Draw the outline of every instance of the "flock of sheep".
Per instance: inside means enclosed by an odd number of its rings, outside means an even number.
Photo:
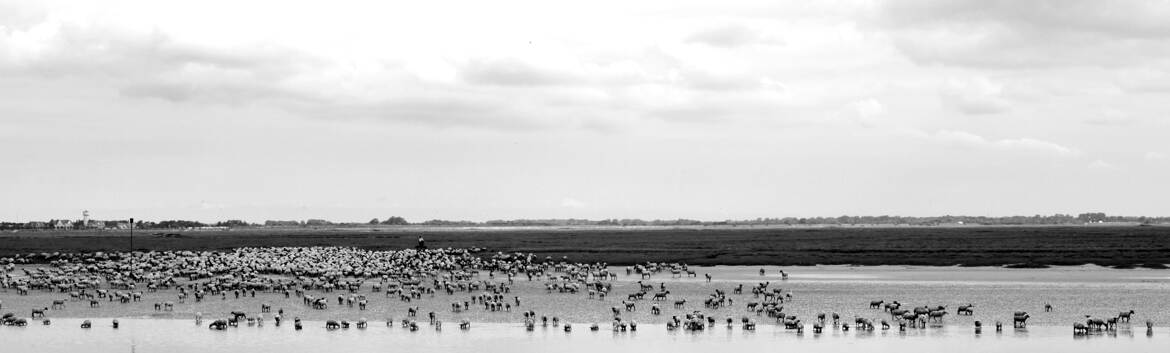
[[[284,299],[312,310],[326,310],[333,305],[367,309],[370,293],[408,303],[441,294],[461,299],[450,303],[451,312],[457,313],[478,308],[491,312],[510,312],[521,307],[522,298],[511,293],[516,278],[541,282],[546,293],[580,294],[599,301],[613,295],[615,279],[620,276],[603,263],[588,264],[560,261],[519,253],[485,253],[479,249],[416,249],[381,251],[334,247],[286,247],[278,248],[244,248],[223,252],[170,251],[119,253],[46,253],[0,258],[0,290],[25,296],[32,292],[54,293],[51,306],[31,309],[29,318],[49,324],[44,312],[64,308],[67,302],[87,303],[91,308],[114,302],[124,304],[141,302],[145,292],[172,291],[174,300],[153,303],[156,311],[172,311],[176,305],[216,298],[224,300],[257,295]],[[670,302],[679,314],[665,319],[667,330],[701,331],[725,322],[728,329],[737,324],[744,330],[755,330],[758,318],[766,317],[789,330],[804,332],[804,320],[785,311],[784,306],[794,295],[768,281],[757,282],[745,290],[743,283],[726,290],[716,289],[702,300],[705,311],[734,306],[735,298],[728,291],[742,299],[750,291],[747,314],[721,320],[701,310],[688,310],[686,298],[671,298],[665,282],[655,285],[637,281],[638,290],[619,296],[620,304],[610,307],[612,331],[637,331],[637,322],[622,316],[649,301],[651,315],[663,315],[662,303]],[[948,312],[945,306],[904,307],[899,301],[870,301],[869,309],[882,309],[889,319],[854,318],[852,323],[843,321],[838,313],[820,313],[811,322],[815,334],[830,326],[836,330],[859,330],[925,328],[930,321],[941,323]],[[278,327],[285,320],[283,307],[273,314],[271,304],[263,303],[255,315],[236,310],[224,318],[211,320],[208,327],[219,330],[240,325],[264,325],[267,313]],[[624,274],[646,280],[655,276],[698,277],[695,270],[679,263],[648,263],[626,267]],[[1133,310],[1105,319],[1090,318],[1074,325],[1074,335],[1113,330],[1119,322],[1129,322]],[[529,310],[521,312],[526,329],[550,325],[550,317]],[[369,320],[362,318],[351,323],[345,320],[327,320],[325,329],[367,328]],[[412,330],[420,330],[419,307],[409,307],[400,326]],[[0,321],[4,325],[26,326],[30,320],[7,312]],[[441,330],[442,323],[437,312],[426,313],[426,325]],[[1017,311],[1012,320],[1014,327],[1025,327],[1030,314]],[[573,326],[553,315],[551,325],[571,332]],[[955,315],[973,315],[974,304],[958,306]],[[471,322],[463,318],[459,323],[460,329],[471,329]],[[294,329],[303,329],[301,318],[293,318]],[[981,333],[982,323],[975,320],[975,333]],[[588,329],[600,330],[601,325],[593,322]],[[90,328],[93,322],[85,320],[81,327]],[[202,324],[203,314],[196,313],[196,321]],[[1002,330],[1002,323],[995,322],[996,330]],[[1152,322],[1147,322],[1148,333],[1152,331]],[[781,281],[788,277],[780,270]],[[396,323],[387,317],[388,326]],[[703,275],[710,282],[711,274]]]

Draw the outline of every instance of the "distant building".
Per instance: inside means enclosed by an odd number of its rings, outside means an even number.
[[[50,220],[51,227],[55,230],[68,230],[73,228],[73,223],[68,220]]]
[[[82,226],[86,229],[105,229],[106,227],[106,223],[105,221],[93,220],[91,219]]]
[[[45,229],[49,228],[49,223],[45,222],[35,221],[31,221],[26,224],[26,228],[29,229]]]

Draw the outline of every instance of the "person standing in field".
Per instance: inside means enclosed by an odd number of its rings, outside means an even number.
[[[426,249],[425,242],[422,235],[420,234],[418,238],[418,242],[416,246],[416,249],[420,250],[424,250]]]

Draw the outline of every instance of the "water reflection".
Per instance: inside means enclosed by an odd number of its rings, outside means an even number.
[[[87,352],[164,351],[170,353],[222,351],[276,352],[321,350],[336,351],[359,351],[382,350],[386,347],[402,350],[502,352],[547,352],[550,346],[565,352],[630,351],[703,350],[724,351],[731,349],[758,350],[782,344],[787,349],[815,349],[821,351],[835,351],[858,348],[912,352],[935,352],[942,350],[951,353],[986,351],[1040,351],[1087,352],[1109,347],[1109,351],[1156,351],[1170,342],[1167,338],[1155,336],[1144,339],[1134,339],[1135,329],[1123,329],[1108,333],[1074,336],[1069,328],[1041,326],[1010,330],[1001,334],[974,334],[969,327],[933,326],[923,329],[859,331],[827,330],[823,334],[798,333],[775,326],[761,326],[755,331],[721,327],[699,332],[667,331],[663,325],[641,325],[636,332],[589,331],[584,330],[567,333],[555,326],[528,331],[519,324],[480,324],[469,330],[407,330],[397,327],[373,326],[367,329],[324,330],[324,322],[306,321],[304,330],[298,332],[290,327],[240,327],[219,332],[191,326],[189,321],[170,320],[122,319],[119,329],[114,329],[108,320],[102,320],[89,329],[79,329],[80,319],[58,319],[49,326],[0,327],[6,345],[14,347],[40,347],[37,352]]]

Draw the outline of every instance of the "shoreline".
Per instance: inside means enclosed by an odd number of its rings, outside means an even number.
[[[217,318],[204,317],[200,325],[195,325],[193,318],[155,318],[139,316],[109,316],[87,317],[60,316],[51,318],[53,327],[61,324],[55,320],[62,320],[69,324],[78,323],[87,320],[104,320],[93,322],[94,327],[87,330],[109,330],[107,320],[118,319],[120,324],[125,324],[122,320],[150,322],[164,321],[181,322],[190,322],[193,327],[207,330],[206,325]],[[369,326],[363,329],[354,327],[345,329],[326,330],[323,324],[330,320],[302,319],[302,323],[311,323],[322,324],[315,326],[304,325],[306,330],[336,331],[340,332],[382,329],[411,332],[401,327],[400,319],[387,326],[384,319],[379,320],[373,319],[368,320]],[[666,324],[661,323],[639,322],[638,327],[656,328],[655,332],[673,332],[697,335],[702,335],[713,330],[722,330],[726,327],[721,323],[706,331],[689,331],[683,330],[671,331],[665,330]],[[587,321],[562,321],[560,325],[567,323],[573,324],[575,330],[570,333],[613,333],[608,322],[596,322],[603,328],[598,331],[590,331],[586,325],[594,323]],[[278,327],[273,323],[270,316],[263,325],[250,325],[242,324],[237,327],[231,327],[232,330],[261,329],[294,330],[291,318]],[[524,322],[508,322],[482,321],[473,323],[473,327],[510,328],[524,329]],[[458,322],[444,321],[442,331],[427,327],[427,331],[444,332],[444,331],[463,332],[458,327]],[[1061,325],[1030,324],[1027,328],[1044,330],[1059,329],[1066,332],[1068,327]],[[797,334],[796,329],[783,329],[783,325],[765,321],[756,323],[760,327],[776,327],[782,332]],[[1129,332],[1144,332],[1145,326],[1133,322],[1130,326],[1122,326],[1118,331]],[[882,334],[901,334],[895,329],[891,331],[860,331],[867,335]],[[535,329],[552,331],[557,328],[552,325],[542,326],[538,324]],[[805,335],[812,335],[811,328],[806,326]],[[734,331],[742,331],[738,322],[734,326]],[[43,327],[37,322],[27,327]],[[988,327],[989,334],[995,334],[993,327]],[[1170,328],[1170,326],[1155,326],[1155,328]],[[638,329],[634,333],[651,331]],[[346,320],[354,323],[356,318]],[[129,328],[120,326],[119,330]],[[967,332],[964,326],[961,332]],[[425,325],[425,318],[420,324]],[[932,329],[943,328],[939,326]]]

